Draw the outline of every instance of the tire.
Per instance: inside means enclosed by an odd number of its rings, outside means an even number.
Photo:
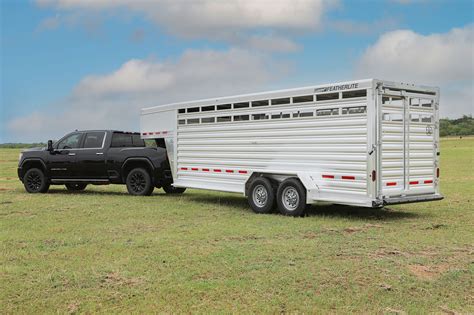
[[[186,188],[176,187],[175,187],[170,184],[166,185],[163,185],[163,190],[168,194],[181,194],[185,192]]]
[[[45,193],[48,191],[50,184],[44,173],[41,169],[35,168],[30,168],[25,174],[23,180],[24,185],[25,189],[28,193]]]
[[[264,214],[270,213],[274,209],[275,203],[275,193],[271,183],[267,178],[261,177],[254,180],[251,184],[248,191],[248,201],[250,206],[255,213]]]
[[[277,192],[277,203],[279,211],[281,214],[289,216],[294,216],[296,217],[304,215],[306,208],[306,190],[299,180],[294,178],[290,178],[283,181],[279,186]]]
[[[79,183],[75,184],[65,184],[66,187],[68,191],[83,191],[87,186],[87,184],[83,183]]]
[[[140,168],[135,168],[130,171],[127,176],[126,180],[126,184],[129,194],[137,196],[149,196],[153,192],[154,186],[151,178],[149,174],[146,169]]]

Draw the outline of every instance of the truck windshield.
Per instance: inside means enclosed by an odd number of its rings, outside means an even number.
[[[112,147],[145,147],[145,141],[141,139],[139,134],[131,134],[114,132],[112,138],[111,148]]]

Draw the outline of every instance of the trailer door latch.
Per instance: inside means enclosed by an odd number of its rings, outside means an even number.
[[[376,146],[374,143],[372,146],[372,150],[367,154],[372,155],[376,150]]]

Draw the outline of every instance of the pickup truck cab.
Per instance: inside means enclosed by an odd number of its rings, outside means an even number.
[[[126,184],[128,192],[133,195],[150,195],[155,187],[162,188],[168,193],[182,193],[185,189],[172,187],[173,180],[164,144],[157,140],[157,147],[148,147],[138,133],[109,130],[90,130],[86,131],[76,131],[68,134],[54,143],[49,139],[47,148],[35,148],[22,151],[19,158],[18,175],[28,193],[46,193],[51,185],[65,185],[68,190],[73,191],[84,190],[88,184],[100,185],[109,184]]]

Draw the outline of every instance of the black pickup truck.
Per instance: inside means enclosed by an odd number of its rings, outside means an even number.
[[[84,190],[88,184],[102,185],[107,184],[126,184],[128,192],[133,195],[150,195],[154,188],[163,188],[166,193],[182,193],[185,189],[172,186],[173,180],[164,142],[157,141],[156,147],[148,147],[138,133],[107,130],[74,131],[54,143],[49,139],[47,147],[24,150],[20,155],[18,169],[18,175],[26,190],[31,193],[46,193],[51,185],[65,185],[68,190],[75,191]]]

